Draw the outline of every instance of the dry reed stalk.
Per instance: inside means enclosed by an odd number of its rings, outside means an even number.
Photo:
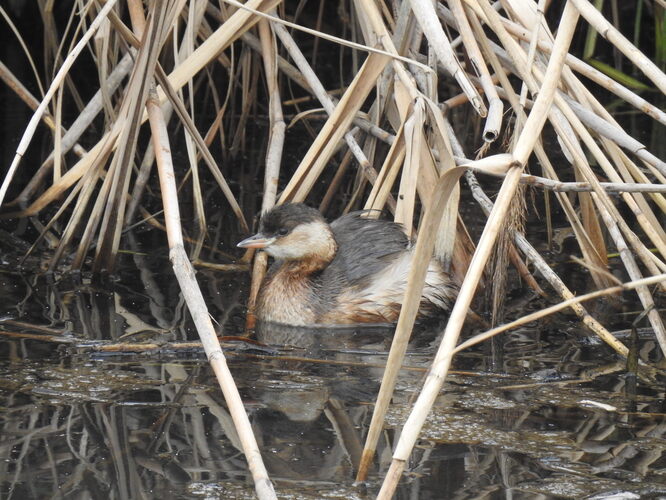
[[[239,10],[230,16],[228,20],[207,39],[179,66],[169,76],[169,82],[174,89],[179,89],[221,51],[255,24],[259,19],[253,19],[249,13],[244,10]],[[118,119],[111,131],[106,133],[91,150],[64,175],[57,184],[50,186],[38,199],[33,201],[25,210],[19,212],[20,216],[34,215],[52,202],[79,180],[100,155],[109,148],[115,148],[120,127]],[[275,6],[280,0],[249,0],[248,5],[268,9]],[[160,87],[158,91],[161,103],[166,100],[166,96]],[[9,182],[11,175],[5,178],[5,183]],[[148,118],[145,114],[140,121],[142,122]]]
[[[38,108],[40,103],[30,92],[13,74],[0,60],[0,78],[26,105],[34,111]],[[56,126],[54,118],[51,114],[45,111],[41,119],[51,130],[55,131]],[[73,144],[74,153],[79,157],[83,156],[86,152],[84,148],[78,144]],[[68,131],[62,127],[62,131],[67,135]],[[13,201],[4,205],[6,206],[16,203]]]
[[[462,5],[461,0],[451,0],[450,7],[457,23],[457,27],[466,50],[471,64],[475,74],[478,76],[485,95],[489,103],[485,126],[484,125],[483,137],[486,142],[493,142],[497,139],[502,124],[503,104],[496,91],[487,66],[476,41],[470,25]]]
[[[255,7],[251,6],[249,2],[242,4],[234,0],[223,0],[224,2],[262,18],[284,25],[314,36],[328,40],[353,49],[357,49],[370,54],[377,54],[391,57],[393,60],[416,65],[427,71],[431,71],[429,67],[409,58],[401,56],[389,50],[382,50],[370,45],[364,45],[330,35],[324,32],[308,28],[301,25],[284,20],[266,13],[269,9],[259,10]]]
[[[382,165],[376,182],[367,198],[364,209],[369,210],[382,210],[390,196],[390,192],[400,171],[405,155],[404,128],[404,121],[400,127]]]
[[[616,47],[642,71],[658,88],[662,93],[666,93],[666,75],[647,57],[640,51],[628,40],[609,22],[605,18],[595,7],[586,0],[571,0],[574,4],[580,13],[595,29],[598,33]]]
[[[541,255],[535,250],[522,233],[514,232],[513,237],[515,244],[559,295],[566,301],[576,297],[552,269]],[[584,325],[622,356],[626,357],[629,350],[583,308],[580,304],[572,303],[571,308],[579,317]],[[493,204],[480,187],[473,174],[469,172],[465,177],[475,199],[487,214],[492,211]]]
[[[542,189],[559,192],[590,192],[594,190],[589,182],[567,182],[559,181],[539,176],[524,174],[521,178],[521,183],[524,184],[536,186]],[[601,182],[600,185],[607,193],[666,193],[666,185],[662,184],[658,185],[650,183],[616,182]]]
[[[316,97],[330,116],[334,113],[335,104],[314,72],[298,46],[286,29],[282,24],[276,22],[272,22],[272,26],[275,33],[279,38],[305,79],[311,91]],[[344,138],[354,156],[361,166],[362,170],[367,174],[369,180],[374,183],[376,175],[365,155],[351,132],[345,132]]]
[[[661,262],[655,259],[654,255],[649,252],[629,228],[603,190],[599,187],[597,178],[592,172],[575,138],[563,133],[564,119],[573,127],[597,160],[607,172],[613,170],[601,150],[560,95],[554,95],[554,101],[563,114],[555,114],[552,123],[573,159],[577,168],[591,184],[594,189],[596,205],[615,240],[616,245],[623,247],[624,243],[621,235],[615,229],[615,225],[619,226],[652,274],[658,274],[663,267]],[[666,346],[666,332],[659,315],[653,314],[648,316],[657,336],[662,349]],[[630,266],[630,276],[636,280],[640,275],[633,261],[633,256],[628,252],[624,252],[625,264]],[[637,291],[642,303],[647,307],[653,302],[649,290],[641,286]],[[519,47],[513,47],[513,58],[522,59]],[[490,20],[495,13],[484,7],[484,11]],[[534,67],[534,72],[537,79],[543,80],[543,75]],[[509,46],[514,42],[510,39],[504,36]]]
[[[278,83],[278,69],[275,62],[277,57],[277,46],[274,34],[275,27],[263,18],[259,23],[259,30],[265,72],[269,96],[269,111],[270,129],[268,146],[266,156],[266,165],[264,173],[264,193],[261,210],[265,212],[271,209],[275,204],[277,197],[278,182],[286,129],[281,104],[281,98]],[[254,310],[259,289],[266,271],[267,261],[267,256],[265,252],[260,252],[255,257],[252,274],[250,292],[248,300],[247,327],[252,329],[255,323]]]
[[[471,5],[477,5],[479,15],[483,16],[495,32],[505,48],[518,73],[534,95],[538,90],[537,80],[543,80],[543,74],[536,65],[532,69],[534,74],[524,71],[527,61],[524,51],[505,29],[498,14],[485,2]],[[580,234],[586,237],[580,240],[586,243],[581,248],[587,260],[591,263],[590,267],[594,281],[600,287],[610,286],[607,276],[603,273],[596,272],[596,269],[604,268],[606,259],[605,244],[601,236],[598,222],[595,215],[591,211],[591,206],[588,199],[583,198],[581,203],[586,203],[587,211],[583,211],[584,216]],[[569,158],[573,155],[577,157],[575,172],[578,174],[586,167],[580,163],[585,161],[581,146],[578,143],[571,125],[572,120],[569,115],[565,118],[560,110],[563,105],[560,97],[557,93],[554,98],[558,108],[554,108],[550,113],[550,120],[557,133],[559,142],[566,142],[565,153],[568,152]],[[550,162],[545,154],[541,154],[542,149],[538,147],[536,151],[542,165],[550,169],[549,176],[556,178],[554,171],[550,166]],[[560,199],[571,220],[577,220],[570,204],[562,195]],[[596,190],[600,190],[597,179],[590,179],[587,175],[585,179],[592,183]],[[506,92],[511,92],[510,87],[505,85]],[[516,110],[521,107],[512,104]]]
[[[573,55],[569,54],[566,58],[566,64],[573,70],[585,76],[599,85],[622,99],[637,109],[665,125],[666,125],[666,113],[629,89]],[[531,32],[508,19],[502,17],[502,22],[508,31],[521,39],[529,42],[531,39]],[[538,41],[538,47],[545,55],[549,55],[552,48],[552,42],[542,39]]]
[[[587,162],[582,151],[577,147],[577,143],[573,143],[569,137],[561,136],[560,139],[565,143],[579,170],[593,187],[598,201],[597,206],[602,214],[607,211],[612,216],[612,220],[621,228],[622,232],[644,263],[653,274],[659,274],[658,268],[664,268],[664,263],[655,259],[654,255],[649,252],[628,226],[604,191],[599,187],[597,179]],[[574,128],[597,161],[605,171],[611,172],[613,167],[593,138],[560,96],[555,96],[555,102],[562,111],[563,115]],[[558,124],[554,123],[556,130],[558,129]]]
[[[72,147],[79,157],[85,156],[86,152],[79,147],[76,143],[102,109],[103,104],[101,91],[97,91],[63,136],[61,146],[64,154]],[[35,192],[44,179],[53,164],[53,154],[50,154],[17,197],[11,204],[18,204],[25,203]],[[137,51],[130,50],[115,67],[104,84],[109,93],[113,93],[130,71]]]
[[[103,184],[108,188],[98,199],[105,206],[101,218],[93,267],[93,271],[113,270],[119,246],[127,198],[126,196],[132,171],[133,158],[137,143],[140,124],[149,84],[152,80],[159,53],[172,19],[166,17],[169,9],[164,3],[154,9],[146,29],[141,32],[141,44],[119,114],[122,118],[122,127],[116,149]],[[79,245],[79,254],[86,252],[88,248],[87,241]]]
[[[436,11],[432,2],[428,0],[409,0],[413,13],[430,44],[430,48],[434,51],[439,61],[456,80],[472,105],[481,117],[487,117],[487,110],[475,87],[464,72],[451,47],[448,39],[438,20]]]
[[[161,114],[158,96],[153,87],[147,102],[147,107],[158,168],[170,253],[173,268],[195,324],[208,359],[218,379],[243,448],[246,459],[255,484],[255,490],[260,499],[276,499],[275,493],[262,460],[259,449],[241,399],[227,364],[202,295],[195,278],[193,268],[184,249],[178,204],[178,200],[167,129]]]
[[[346,132],[354,116],[374,86],[375,80],[390,60],[388,56],[373,53],[368,56],[363,66],[350,85],[308,151],[280,196],[278,203],[289,201],[303,201],[337,147],[338,143]]]
[[[644,277],[633,255],[626,244],[615,221],[608,212],[604,210],[599,210],[609,230],[610,235],[613,240],[627,272],[632,280],[637,281]],[[647,312],[647,316],[663,353],[666,353],[666,328],[658,311],[651,293],[647,286],[637,286],[636,291],[641,303]],[[662,288],[666,285],[666,280],[659,282]],[[651,269],[652,274],[658,274],[658,271]],[[591,195],[596,198],[596,192]]]
[[[182,101],[178,96],[175,89],[171,87],[169,79],[159,66],[156,69],[156,75],[161,88],[181,120],[190,136],[194,141],[201,155],[228,202],[232,210],[236,216],[243,230],[248,231],[250,230],[240,207],[224,176],[220,170],[198,129],[189,115]]]
[[[395,221],[404,225],[408,237],[412,237],[414,214],[416,200],[417,182],[421,173],[421,153],[424,140],[422,132],[425,122],[423,100],[418,100],[412,104],[411,112],[407,118],[401,117],[404,122],[405,154],[399,186],[395,217]],[[396,102],[404,101],[402,105],[398,104],[398,108],[405,110],[410,104],[407,92],[399,81],[395,81]]]
[[[628,159],[625,154],[621,151],[620,146],[629,149],[642,159],[648,166],[652,165],[660,170],[666,170],[666,165],[648,152],[642,144],[632,140],[619,126],[605,109],[573,75],[566,74],[567,83],[576,90],[576,97],[582,101],[587,101],[595,108],[591,110],[582,109],[577,111],[581,106],[574,102],[570,103],[574,111],[581,120],[601,136],[601,142],[611,159],[615,170],[607,163],[602,164],[604,171],[611,181],[617,182],[626,181],[633,181],[634,177],[647,181],[647,177],[643,175],[633,175],[627,165]],[[641,226],[655,246],[659,248],[663,256],[665,256],[666,235],[644,196],[640,194],[632,195],[623,194],[622,197],[634,214]],[[666,211],[666,199],[660,196],[653,196],[654,201],[661,207],[662,211]],[[585,117],[590,117],[596,126],[586,122]],[[594,112],[599,112],[603,116],[597,116]],[[634,168],[635,173],[640,171]]]
[[[578,12],[567,2],[561,18],[557,36],[544,80],[534,105],[526,121],[525,126],[513,150],[513,165],[505,178],[480,239],[449,319],[443,338],[421,392],[407,421],[404,426],[394,452],[392,462],[377,499],[389,500],[393,496],[405,464],[417,439],[424,422],[442,386],[452,358],[452,353],[480,278],[514,194],[519,182],[523,167],[532,151],[544,124],[553,101],[561,72],[562,64],[572,38],[578,17]]]
[[[396,221],[409,221],[408,232],[411,234],[409,213],[414,213],[415,198],[412,194],[412,187],[415,177],[419,197],[425,206],[428,202],[431,191],[436,182],[438,173],[433,161],[430,148],[419,146],[427,143],[424,133],[424,119],[418,117],[416,131],[409,138],[412,150],[418,152],[405,157],[408,165],[417,164],[418,168],[403,168],[401,179],[401,190],[409,196],[401,208],[396,206]],[[408,74],[404,66],[394,59],[392,66],[400,85],[394,83],[395,99],[400,117],[395,117],[394,121],[400,119],[400,126],[408,120],[407,116],[424,104],[429,112],[428,116],[439,133],[435,133],[435,142],[439,148],[440,161],[451,156],[450,150],[447,146],[446,136],[441,132],[441,111],[425,96],[417,88],[412,77]],[[453,263],[464,268],[467,256],[462,249],[460,241],[465,239],[464,228],[459,230],[456,219],[458,198],[457,190],[455,190],[445,216],[438,230],[437,252],[447,266],[452,254],[456,252],[457,259]],[[366,32],[377,38],[388,52],[394,55],[398,53],[380,13],[374,4],[365,2],[358,2],[358,10],[363,13]],[[380,96],[387,95],[382,89],[387,87],[388,72],[386,77],[380,84]],[[442,161],[441,166],[442,170],[447,169],[447,163]]]
[[[10,17],[5,10],[3,6],[0,6],[0,14],[9,27],[19,43],[23,52],[25,55],[35,80],[40,94],[43,96],[45,93],[44,89],[32,56],[20,32]]]
[[[590,239],[586,230],[580,221],[571,201],[566,195],[557,194],[558,199],[577,237],[577,241],[583,254],[585,261],[589,263],[592,270],[592,276],[597,286],[602,287],[607,284],[606,274],[595,271],[602,265],[602,256]],[[524,109],[513,90],[508,78],[495,54],[491,49],[488,42],[483,33],[479,20],[474,16],[470,16],[470,21],[481,44],[484,52],[493,67],[505,94],[516,114],[524,121]],[[535,150],[536,155],[542,167],[552,179],[557,177],[548,157],[540,143],[537,143]],[[496,21],[495,17],[491,16],[491,21]],[[562,287],[552,285],[557,289],[562,289]],[[506,38],[503,33],[500,37]]]
[[[374,455],[379,436],[383,428],[384,420],[395,386],[399,370],[405,355],[412,328],[417,315],[426,274],[430,262],[441,217],[460,176],[464,174],[465,168],[457,167],[449,170],[440,177],[422,221],[422,229],[414,251],[413,265],[410,270],[403,303],[377,398],[375,404],[372,418],[362,455],[357,475],[357,480],[365,480]]]
[[[454,354],[471,347],[490,338],[499,334],[541,319],[585,301],[605,296],[617,294],[622,292],[656,284],[666,279],[666,274],[659,275],[623,283],[617,286],[607,288],[579,296],[573,297],[554,305],[529,314],[509,323],[504,324],[475,336],[458,345],[453,351]],[[628,353],[626,349],[625,358]]]
[[[20,142],[17,148],[16,154],[0,188],[0,206],[2,206],[7,189],[15,173],[21,159],[25,153],[31,141],[42,115],[45,111],[51,99],[62,82],[65,76],[79,55],[84,49],[88,42],[114,5],[117,0],[108,0],[77,44],[64,61],[39,106],[33,115],[24,132]]]
[[[186,151],[192,177],[192,186],[194,217],[194,221],[196,229],[196,243],[190,250],[189,256],[192,261],[199,259],[207,229],[206,217],[199,171],[197,151],[192,133],[185,133],[185,140]],[[196,25],[196,19],[201,20],[205,9],[205,2],[194,0],[189,7],[180,49],[174,51],[174,64],[178,65],[181,61],[181,55],[185,59],[194,51],[195,37],[194,29]],[[196,100],[190,99],[189,103],[190,107],[189,114],[183,104],[180,114],[186,117],[191,126],[187,127],[197,130],[197,138],[204,149],[208,149],[198,131],[194,125],[195,110],[194,105]],[[187,82],[188,95],[195,96],[193,80]],[[179,101],[184,102],[183,88],[180,88],[174,95]],[[172,29],[176,34],[179,26],[175,24]],[[233,201],[231,206],[238,205],[232,195]],[[242,212],[238,206],[238,213],[242,216]],[[175,49],[176,35],[173,39]],[[166,79],[160,81],[166,85]],[[212,155],[208,154],[208,159],[212,159]]]
[[[331,182],[328,187],[319,205],[318,209],[322,214],[326,213],[338,190],[339,189],[343,179],[349,168],[352,162],[352,153],[349,149],[344,155]]]

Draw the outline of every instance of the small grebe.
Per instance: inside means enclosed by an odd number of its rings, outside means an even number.
[[[256,315],[259,320],[294,325],[373,323],[397,322],[414,251],[401,225],[390,221],[362,217],[365,212],[354,212],[337,219],[329,225],[318,211],[301,203],[280,205],[262,215],[259,233],[238,243],[238,247],[262,249],[275,259],[263,283],[257,300]],[[437,260],[430,261],[418,315],[426,316],[448,308],[456,288]]]

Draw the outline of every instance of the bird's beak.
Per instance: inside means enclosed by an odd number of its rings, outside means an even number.
[[[261,233],[257,233],[257,234],[247,238],[238,243],[236,247],[247,248],[264,248],[270,245],[275,241],[275,237],[267,237]]]

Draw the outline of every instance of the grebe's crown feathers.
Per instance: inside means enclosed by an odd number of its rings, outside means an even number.
[[[277,206],[266,212],[262,216],[260,226],[260,230],[264,235],[277,234],[281,231],[290,231],[295,227],[301,224],[306,224],[312,222],[324,221],[324,219],[318,210],[301,203],[291,203]]]

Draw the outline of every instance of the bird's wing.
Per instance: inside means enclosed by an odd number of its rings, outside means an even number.
[[[331,277],[343,278],[348,286],[363,285],[367,279],[381,271],[404,250],[408,247],[409,241],[401,225],[390,221],[373,219],[363,217],[366,212],[361,211],[348,214],[331,223],[331,228],[338,244],[338,251],[335,258],[325,271]]]

